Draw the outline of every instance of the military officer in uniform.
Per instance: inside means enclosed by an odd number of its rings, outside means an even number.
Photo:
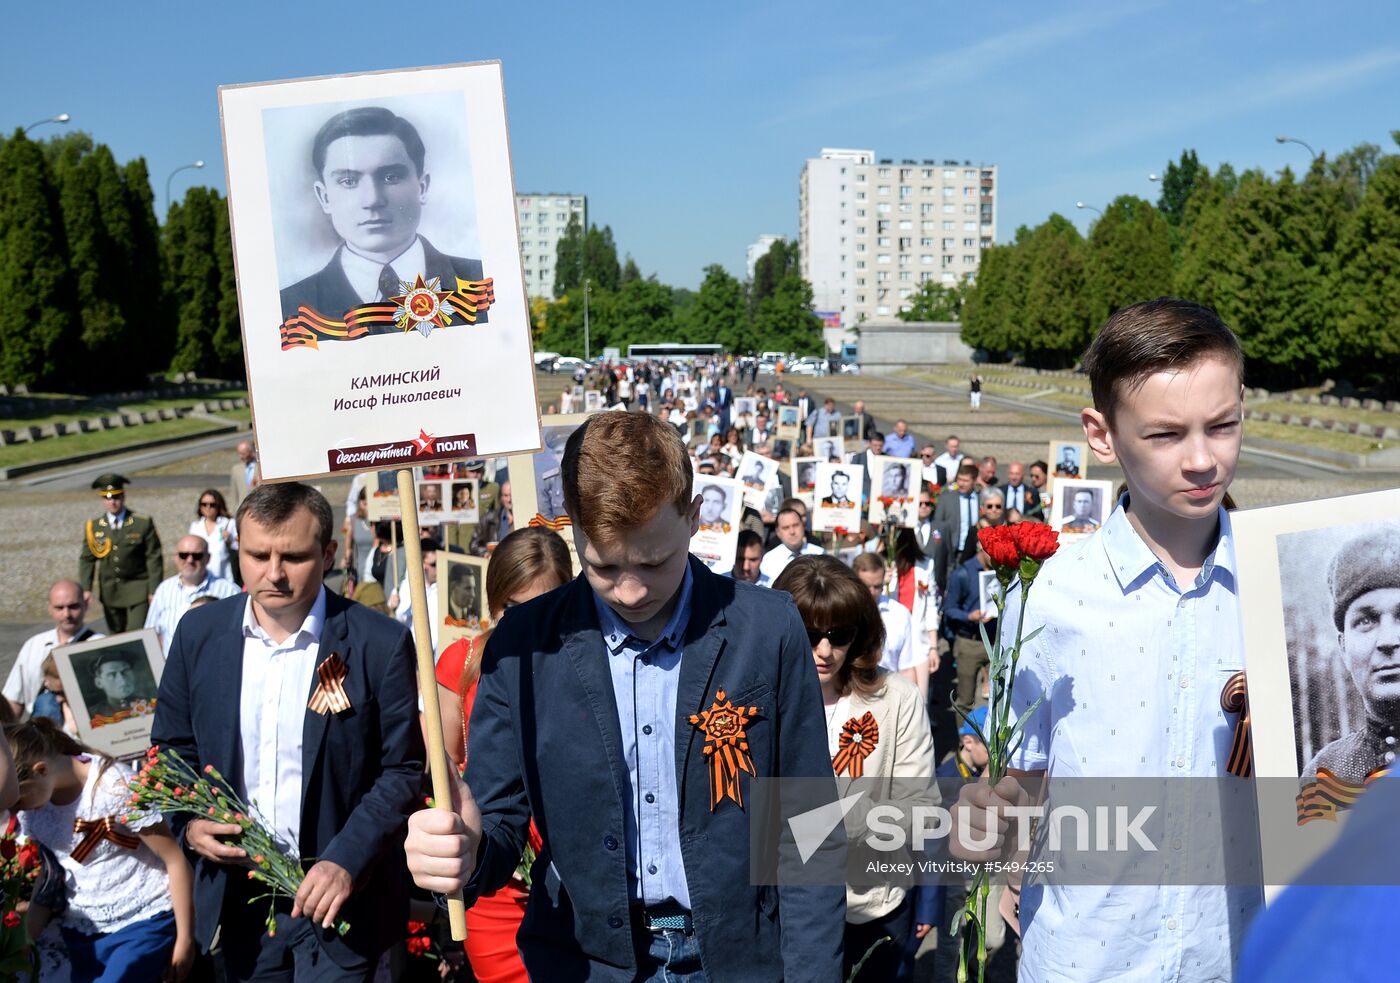
[[[95,572],[107,625],[112,633],[139,629],[144,625],[153,591],[163,578],[163,560],[161,544],[153,521],[150,517],[133,513],[126,508],[124,489],[129,480],[117,473],[100,475],[92,484],[104,500],[105,514],[86,523],[79,561],[79,582],[89,600]]]

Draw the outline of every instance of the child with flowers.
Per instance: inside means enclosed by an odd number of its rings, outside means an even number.
[[[65,873],[69,891],[59,924],[68,953],[73,983],[167,980],[182,980],[194,961],[192,874],[185,857],[159,814],[132,813],[128,808],[130,774],[125,766],[99,757],[43,717],[5,728],[19,783],[22,833],[52,851]],[[31,936],[40,933],[51,915],[49,909],[35,905],[29,913]]]

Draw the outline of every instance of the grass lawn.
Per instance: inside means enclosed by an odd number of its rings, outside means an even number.
[[[208,420],[184,418],[157,422],[129,428],[78,434],[0,447],[0,467],[28,464],[98,451],[117,451],[123,447],[169,437],[185,435],[218,428],[219,424]]]
[[[66,398],[83,400],[76,408],[59,413],[35,412],[30,415],[6,416],[7,420],[16,426],[40,426],[51,423],[113,415],[120,410],[135,412],[155,410],[170,407],[186,407],[211,400],[247,398],[247,390],[243,388],[232,388],[208,393],[119,404],[102,397],[85,400],[81,397],[67,397],[55,394],[31,394],[30,399],[46,401],[55,401]]]
[[[1247,420],[1245,424],[1245,447],[1252,436],[1297,446],[1304,454],[1309,446],[1350,453],[1365,454],[1382,449],[1374,438],[1314,429],[1293,425]]]

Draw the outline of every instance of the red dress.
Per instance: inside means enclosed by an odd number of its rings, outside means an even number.
[[[474,976],[478,983],[528,983],[528,976],[521,960],[516,940],[528,896],[528,888],[516,877],[505,886],[492,894],[482,896],[465,912],[468,932],[465,949]],[[478,638],[457,640],[444,650],[436,667],[437,682],[458,693],[460,678],[469,658],[474,660],[480,657]],[[462,698],[462,734],[463,748],[467,747],[469,722],[477,687],[475,679]],[[542,839],[531,819],[528,837],[530,847],[537,854],[543,849]],[[446,740],[454,739],[444,734]]]

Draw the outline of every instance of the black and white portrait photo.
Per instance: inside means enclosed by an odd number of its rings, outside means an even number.
[[[844,443],[841,437],[815,437],[812,442],[813,456],[822,461],[840,460],[843,456],[844,450]]]
[[[1072,536],[1089,535],[1096,531],[1105,523],[1112,508],[1112,483],[1105,480],[1075,479],[1057,479],[1049,524],[1063,535]]]
[[[447,617],[469,623],[479,620],[480,600],[482,594],[481,573],[479,568],[470,564],[450,564],[449,568]]]
[[[115,756],[140,754],[149,742],[150,723],[156,707],[160,670],[163,660],[160,643],[154,629],[144,629],[53,649],[54,660],[82,740],[92,746]]]
[[[1295,736],[1299,774],[1314,777],[1324,770],[1349,785],[1361,785],[1377,773],[1391,768],[1400,749],[1400,519],[1282,535],[1278,536],[1279,576],[1283,587],[1285,628],[1292,688],[1295,696]]]
[[[859,465],[823,461],[816,461],[814,503],[812,525],[813,531],[828,532],[840,528],[855,530],[861,528],[863,496],[863,468]]]
[[[904,497],[908,495],[909,477],[911,466],[903,463],[887,462],[882,469],[881,478],[881,495],[888,497]]]
[[[265,109],[263,118],[283,320],[295,318],[304,306],[327,320],[342,321],[348,311],[409,293],[419,276],[442,292],[456,290],[458,281],[479,281],[483,278],[466,122],[459,91],[387,97],[368,103],[335,103]],[[391,321],[369,322],[369,334],[397,333],[401,330]],[[484,310],[475,322],[486,322]]]
[[[1086,461],[1087,447],[1083,442],[1061,441],[1052,441],[1048,452],[1053,476],[1057,478],[1081,478],[1086,476]]]
[[[509,467],[513,510],[518,517],[516,528],[537,514],[550,521],[558,520],[566,515],[564,502],[561,464],[565,446],[569,437],[587,418],[586,413],[547,416],[545,425],[541,429],[542,449],[533,455],[517,455],[510,458]],[[564,539],[571,541],[572,537],[566,535]]]
[[[797,458],[793,460],[792,464],[795,481],[793,487],[795,492],[802,493],[809,493],[815,490],[817,457]]]
[[[488,628],[485,589],[487,559],[448,551],[438,551],[437,597],[438,641],[441,646],[461,638],[480,634]]]

